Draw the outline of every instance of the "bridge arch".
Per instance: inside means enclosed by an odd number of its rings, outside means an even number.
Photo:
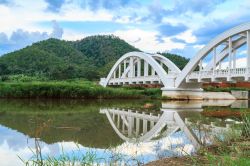
[[[175,74],[180,73],[180,69],[173,63],[170,60],[163,56],[158,54],[149,54],[141,52],[130,52],[125,54],[114,64],[114,65],[110,71],[107,77],[108,78],[102,78],[100,82],[102,86],[106,87],[111,79],[122,79],[131,84],[133,83],[133,78],[139,78],[137,82],[145,83],[146,80],[157,80],[157,81],[162,83],[165,87],[167,86],[171,86],[171,82],[167,76],[168,76],[170,72],[165,71],[163,67],[164,64],[169,70],[173,74]],[[141,74],[141,60],[145,61],[144,62],[144,74],[142,77]],[[147,69],[148,71],[149,65],[151,68],[151,74],[154,76],[149,76],[148,73]],[[137,69],[137,72],[135,76],[135,68],[137,68]],[[117,71],[119,72],[117,77]],[[145,75],[145,70],[147,74]],[[137,64],[137,67],[134,65]],[[122,70],[123,67],[123,72]]]
[[[247,23],[240,25],[228,30],[223,33],[219,35],[211,41],[196,54],[189,62],[184,68],[180,74],[176,77],[175,84],[175,88],[181,88],[186,87],[185,85],[187,81],[188,75],[196,69],[199,65],[200,64],[202,64],[202,60],[211,53],[213,54],[213,58],[212,59],[205,68],[206,72],[210,70],[214,72],[216,68],[221,61],[227,57],[229,57],[230,61],[232,61],[234,52],[235,51],[240,47],[245,44],[247,44],[248,64],[247,68],[249,68],[250,66],[250,57],[249,59],[250,53],[250,23]],[[217,47],[223,44],[227,45],[222,49],[222,51],[218,53],[217,54],[216,49]],[[232,62],[229,62],[229,70],[226,72],[231,72],[232,66]],[[227,81],[231,81],[230,74],[231,73],[229,73],[228,77]],[[213,81],[212,79],[211,82]]]
[[[145,114],[142,114],[137,112],[133,112],[129,111],[129,112],[119,109],[103,109],[99,112],[101,112],[106,115],[107,118],[110,124],[118,136],[125,141],[130,142],[139,142],[150,141],[154,139],[155,137],[159,136],[160,132],[161,132],[162,137],[171,135],[172,133],[176,132],[179,128],[179,127],[175,125],[174,118],[174,116],[175,112],[163,112],[162,115],[157,116]],[[128,130],[130,129],[131,131],[127,133],[129,135],[129,133],[134,136],[127,136],[125,135],[117,125],[118,125],[119,121],[115,123],[115,120],[114,115],[119,116],[122,123],[126,126]],[[140,130],[140,121],[142,121],[147,122],[142,124],[141,125],[143,125],[143,134],[142,131],[138,131]],[[137,134],[137,138],[133,135],[135,132],[139,132]],[[151,122],[149,128],[148,123],[148,122]],[[129,118],[134,118],[134,120],[133,121]],[[137,130],[133,132],[132,130]],[[135,128],[135,124],[136,122],[136,126]],[[152,124],[153,121],[153,126]]]

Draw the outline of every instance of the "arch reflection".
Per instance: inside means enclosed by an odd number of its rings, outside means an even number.
[[[174,133],[181,131],[187,137],[194,147],[195,149],[199,149],[202,144],[205,144],[213,141],[215,135],[224,133],[231,129],[230,124],[219,125],[214,122],[205,123],[198,119],[195,121],[190,121],[190,118],[185,116],[185,114],[199,114],[203,111],[203,107],[212,106],[230,106],[235,102],[228,100],[224,102],[206,101],[179,101],[163,102],[160,111],[156,112],[150,112],[137,110],[133,109],[111,108],[101,108],[99,113],[105,114],[110,124],[118,136],[123,140],[127,142],[134,143],[154,141],[155,140],[170,136]]]

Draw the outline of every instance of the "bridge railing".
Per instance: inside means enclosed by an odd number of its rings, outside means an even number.
[[[244,68],[236,68],[234,69],[223,69],[219,70],[199,71],[195,71],[189,74],[187,78],[190,79],[196,79],[213,78],[218,78],[235,77],[246,77],[249,73],[250,75],[250,69]]]
[[[155,76],[145,76],[135,77],[137,76],[132,77],[116,78],[111,78],[109,81],[108,85],[112,85],[127,84],[137,84],[148,83],[146,82],[150,83],[154,83],[153,82],[157,83],[161,83],[161,80],[159,76],[157,75],[153,75]]]

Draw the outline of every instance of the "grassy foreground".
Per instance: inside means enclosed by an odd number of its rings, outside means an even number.
[[[0,97],[3,98],[87,98],[93,98],[97,99],[106,98],[104,99],[113,98],[161,98],[161,93],[160,89],[155,88],[151,89],[139,88],[140,89],[126,87],[118,88],[114,88],[108,87],[106,88],[102,87],[96,83],[90,81],[74,80],[72,81],[39,81],[21,82],[17,81],[17,82],[13,81],[9,82],[0,82]]]

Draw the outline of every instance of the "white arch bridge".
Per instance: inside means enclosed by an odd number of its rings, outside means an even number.
[[[226,31],[215,38],[199,51],[189,62],[182,71],[172,62],[164,56],[157,54],[151,54],[140,52],[130,52],[122,56],[114,65],[106,78],[101,78],[100,84],[105,87],[109,85],[121,85],[144,84],[159,84],[163,86],[163,95],[172,96],[188,96],[192,99],[192,96],[201,96],[202,89],[201,88],[201,83],[206,82],[226,82],[249,81],[250,73],[250,23],[247,23],[240,25]],[[238,59],[242,58],[237,53],[246,51],[246,65],[239,68]]]

